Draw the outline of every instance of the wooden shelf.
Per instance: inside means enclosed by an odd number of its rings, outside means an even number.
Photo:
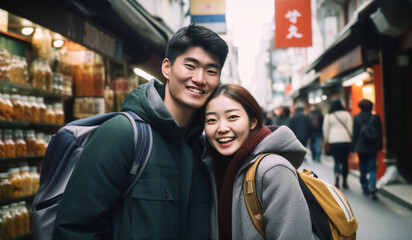
[[[70,98],[73,96],[52,92],[51,92],[33,87],[29,85],[22,84],[10,82],[11,81],[0,80],[0,88],[2,92],[6,92],[11,94],[16,93],[20,94],[27,95],[42,97],[49,99],[61,99],[65,100]]]

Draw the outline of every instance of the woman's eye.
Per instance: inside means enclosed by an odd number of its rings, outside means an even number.
[[[216,122],[216,120],[214,119],[207,119],[206,122],[207,123],[211,124],[212,123]]]
[[[234,120],[238,118],[238,116],[236,115],[231,115],[230,117],[229,115],[229,120]]]

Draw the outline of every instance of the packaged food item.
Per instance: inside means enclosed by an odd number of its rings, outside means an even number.
[[[11,62],[11,58],[10,54],[8,50],[4,48],[0,48],[0,80],[9,81],[10,81],[10,74]]]
[[[15,231],[14,222],[11,214],[11,210],[9,205],[4,205],[6,206],[2,206],[2,216],[3,224],[2,239],[6,240],[10,240],[14,238],[15,236]]]
[[[58,124],[63,125],[64,123],[64,113],[62,103],[55,103],[54,105],[55,119],[55,123]]]
[[[14,107],[9,94],[3,94],[3,98],[5,102],[5,113],[4,111],[5,120],[11,121],[12,119],[13,121],[14,111]]]
[[[46,141],[44,139],[44,133],[41,132],[37,132],[36,135],[35,153],[36,156],[43,156],[45,154],[46,148]]]
[[[3,141],[3,134],[1,130],[0,133],[0,158],[2,158],[6,157],[6,146],[4,142]]]
[[[12,134],[12,130],[10,129],[5,129],[4,132],[3,137],[3,141],[5,145],[6,151],[6,157],[15,157],[16,155],[16,145],[13,139]]]
[[[33,130],[26,130],[25,133],[24,140],[26,141],[27,149],[27,156],[34,156],[35,154],[35,148],[36,142],[35,131]]]
[[[21,96],[18,94],[13,94],[12,96],[11,94],[11,99],[13,106],[13,120],[18,121],[23,121],[24,119],[24,106],[22,101],[21,100]]]
[[[29,121],[38,122],[39,122],[40,118],[40,108],[39,104],[38,104],[35,96],[29,96],[28,101],[31,107],[31,120]]]
[[[7,172],[2,172],[4,173],[0,173],[0,189],[1,199],[9,199],[13,197],[13,187],[10,181],[9,180],[9,176]]]
[[[53,75],[52,70],[49,64],[45,61],[43,63],[45,78],[45,90],[50,91],[52,91],[52,82],[53,78],[52,77]]]
[[[45,106],[47,106],[46,117],[47,115],[47,122],[50,123],[56,123],[56,116],[55,112],[53,108],[53,105],[49,104]]]
[[[15,237],[19,236],[23,234],[23,217],[18,206],[18,203],[12,203],[11,206],[11,214],[13,219],[15,232]]]
[[[30,167],[30,173],[32,177],[33,190],[32,194],[36,194],[39,188],[40,173],[39,175],[37,168],[38,167],[32,166],[34,167]]]
[[[47,108],[44,102],[44,101],[43,97],[38,97],[37,99],[37,103],[39,107],[40,111],[39,117],[39,121],[44,123],[48,122],[47,113]]]
[[[27,147],[26,142],[23,137],[23,130],[21,129],[17,129],[15,130],[14,131],[14,140],[16,147],[16,156],[27,156]]]
[[[13,187],[13,195],[12,193],[13,198],[21,197],[23,196],[22,183],[22,179],[19,172],[19,168],[10,168],[8,172],[9,174],[9,180],[11,183]]]
[[[23,106],[24,116],[23,115],[22,120],[27,121],[31,121],[32,118],[31,105],[28,100],[28,96],[23,96],[25,95],[21,96],[21,101]]]
[[[36,59],[33,61],[32,62],[30,70],[32,80],[31,81],[31,85],[34,87],[41,89],[45,89],[45,74],[42,62],[40,59]]]
[[[30,232],[31,227],[30,224],[30,214],[26,206],[26,202],[24,201],[20,201],[18,204],[22,216],[23,234],[26,233]]]
[[[22,186],[23,196],[27,196],[32,194],[33,190],[32,178],[30,173],[29,172],[29,166],[27,165],[20,167],[20,175],[22,179]]]

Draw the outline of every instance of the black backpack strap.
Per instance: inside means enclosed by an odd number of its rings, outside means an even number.
[[[329,240],[333,239],[329,223],[328,217],[322,208],[317,201],[315,197],[301,178],[298,173],[298,178],[300,187],[303,193],[309,208],[311,218],[312,228],[313,232],[318,236],[320,240]]]
[[[130,111],[126,112],[120,112],[125,116],[131,121],[133,127],[134,135],[135,153],[135,157],[133,163],[131,167],[127,181],[127,186],[121,197],[122,200],[128,195],[138,181],[141,176],[150,157],[152,150],[153,140],[151,126],[136,114]],[[114,213],[113,224],[113,240],[118,240],[119,220],[119,215],[120,209],[118,204]]]

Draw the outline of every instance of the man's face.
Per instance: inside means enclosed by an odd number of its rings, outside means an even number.
[[[220,79],[220,63],[217,57],[200,47],[190,47],[181,55],[177,57],[173,65],[171,63],[167,58],[163,60],[162,67],[163,74],[168,80],[166,88],[165,104],[171,112],[186,110],[193,112],[195,110],[203,106],[208,98],[218,86]]]

